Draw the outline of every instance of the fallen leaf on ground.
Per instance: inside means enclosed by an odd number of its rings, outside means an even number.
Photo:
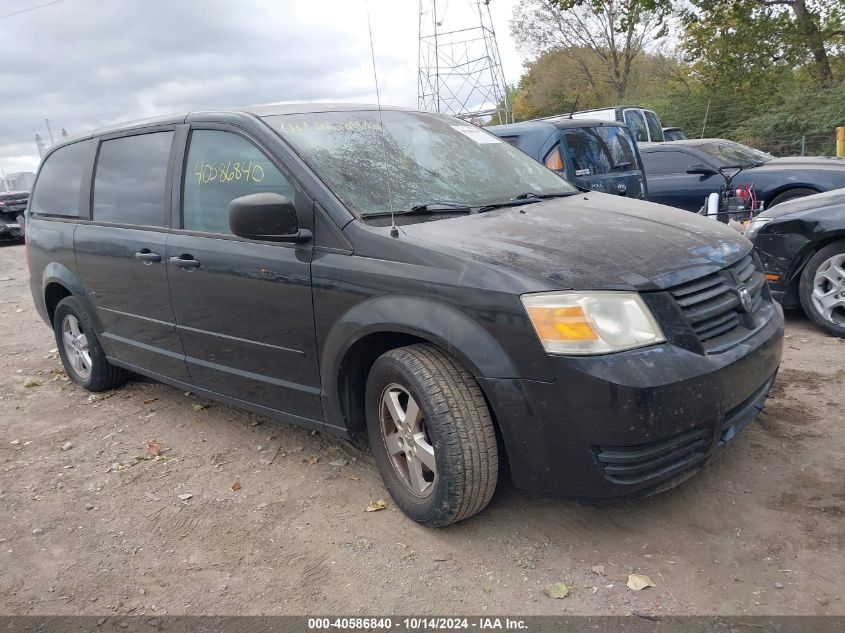
[[[544,588],[545,593],[550,597],[554,599],[562,599],[566,597],[569,593],[570,587],[563,582],[559,582],[548,585]]]
[[[255,427],[260,425],[261,423],[261,421],[255,420],[256,421],[251,421],[249,425],[251,427]]]
[[[193,495],[189,493],[178,494],[177,496],[179,499],[185,501],[191,498],[192,498]]]
[[[155,438],[148,442],[148,456],[153,457],[160,455],[162,448],[161,444],[157,442]]]
[[[596,574],[600,576],[605,576],[605,566],[603,565],[598,565],[591,567],[591,571]]]
[[[143,401],[143,404],[147,405],[152,403],[158,400],[158,398],[156,397],[154,398],[150,398]]]
[[[241,490],[241,484],[237,481],[233,483],[231,487],[232,491],[237,491]]]
[[[368,512],[373,512],[385,509],[387,507],[387,503],[384,499],[380,498],[369,503],[365,511]]]
[[[33,377],[26,377],[22,385],[27,388],[32,387],[40,386],[44,384],[43,380]]]
[[[360,479],[361,478],[357,475],[356,475],[352,474],[354,475],[349,475],[348,478],[349,479],[353,481],[359,481]]]
[[[656,587],[649,577],[641,574],[629,574],[627,584],[628,587],[633,590],[638,591],[648,587]]]
[[[306,459],[305,458],[304,462],[310,465],[314,465],[318,463],[319,461],[319,457],[310,457]]]
[[[193,404],[192,409],[194,412],[198,412],[203,410],[207,408],[209,406],[208,405],[200,403],[197,403]]]

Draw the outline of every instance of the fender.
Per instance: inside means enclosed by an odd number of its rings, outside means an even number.
[[[339,378],[342,364],[352,346],[366,336],[375,333],[407,334],[430,342],[458,359],[478,378],[518,378],[520,373],[496,340],[482,326],[455,307],[414,296],[382,295],[364,301],[354,306],[334,324],[324,340],[320,354],[320,368],[324,399],[325,421],[328,426],[345,427],[340,403]]]
[[[67,289],[77,299],[81,302],[94,324],[98,337],[103,329],[96,310],[89,300],[85,289],[77,275],[63,264],[56,262],[50,262],[45,267],[42,274],[40,300],[36,303],[39,313],[48,325],[53,328],[48,318],[45,298],[48,285],[52,283],[58,283]]]

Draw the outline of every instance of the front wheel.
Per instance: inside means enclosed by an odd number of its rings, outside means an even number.
[[[379,470],[394,501],[411,519],[430,527],[445,526],[476,514],[488,505],[495,489],[498,472],[498,450],[492,419],[483,395],[474,377],[456,361],[432,346],[421,344],[388,351],[376,360],[368,376],[366,391],[366,411],[369,440]]]
[[[71,380],[89,391],[98,392],[116,388],[127,380],[130,372],[109,363],[97,337],[90,317],[79,300],[73,297],[66,297],[60,301],[56,308],[53,321],[58,350],[65,369]]]
[[[801,303],[805,312],[814,323],[832,335],[845,337],[845,240],[826,245],[810,258],[801,274],[799,290]]]

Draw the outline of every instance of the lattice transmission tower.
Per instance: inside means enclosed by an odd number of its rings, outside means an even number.
[[[450,0],[419,0],[418,107],[422,110],[449,114],[477,122],[490,116],[493,123],[505,123],[513,121],[499,52],[490,12],[490,0],[452,0],[453,7],[449,7]],[[469,6],[459,6],[468,1]]]

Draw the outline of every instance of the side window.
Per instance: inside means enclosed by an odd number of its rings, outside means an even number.
[[[642,111],[630,109],[625,111],[624,116],[625,122],[633,134],[637,142],[649,142],[648,133],[645,120],[641,112]]]
[[[653,142],[660,142],[664,141],[664,137],[661,123],[656,113],[650,110],[643,110],[648,128],[650,139]]]
[[[642,159],[645,165],[647,175],[685,174],[690,164],[696,162],[692,156],[684,152],[672,151],[657,151],[653,152],[647,152],[642,154]]]
[[[173,131],[142,134],[103,141],[100,147],[95,171],[92,216],[93,221],[150,226],[163,226],[165,218],[165,188]]]
[[[295,188],[258,148],[249,141],[234,133],[216,130],[196,130],[191,133],[190,144],[186,162],[183,201],[183,228],[196,231],[229,234],[228,206],[233,199],[253,193],[272,192],[286,196],[291,202],[295,202]]]
[[[57,150],[50,155],[40,169],[31,204],[31,211],[35,213],[78,218],[80,214],[79,204],[82,175],[91,150],[91,140],[71,144]]]

